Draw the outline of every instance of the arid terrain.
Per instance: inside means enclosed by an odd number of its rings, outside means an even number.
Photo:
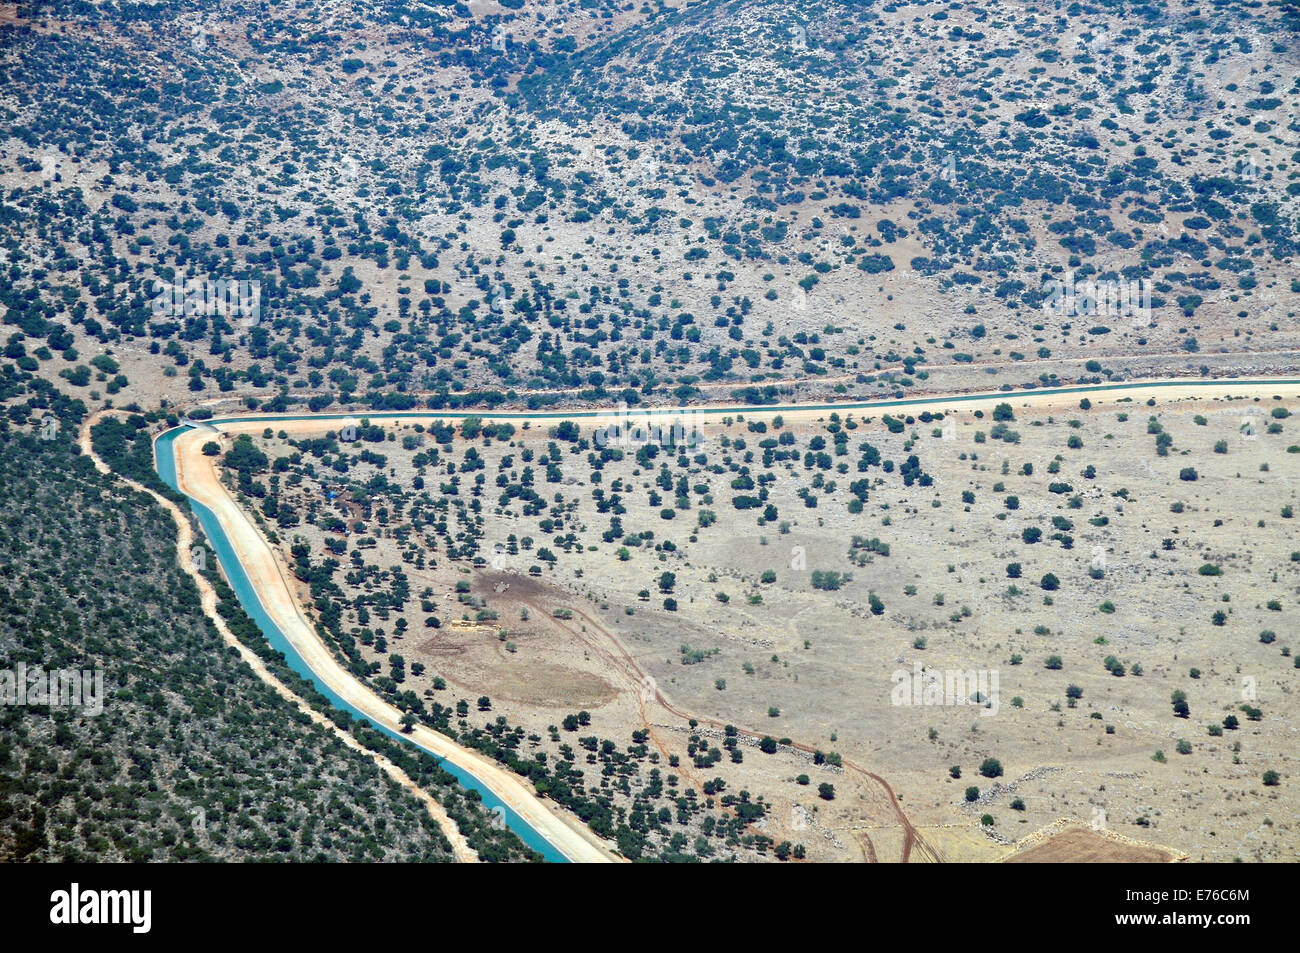
[[[107,732],[83,713],[21,704],[2,711],[0,859],[543,860],[717,861],[1298,860],[1294,638],[1300,616],[1300,267],[1300,13],[1294,3],[871,3],[801,0],[334,0],[44,1],[0,6],[0,439],[11,510],[0,583],[0,668],[103,664],[121,703]],[[340,773],[284,802],[285,750]],[[227,750],[238,801],[203,782]],[[130,560],[136,582],[107,600],[99,592]],[[208,812],[230,828],[205,841]]]
[[[1169,847],[1198,860],[1283,859],[1296,851],[1286,788],[1261,785],[1265,770],[1292,771],[1290,695],[1295,671],[1288,638],[1300,589],[1299,539],[1288,525],[1300,475],[1290,417],[1299,387],[1224,386],[1201,393],[1185,388],[1070,397],[939,405],[893,434],[878,411],[759,412],[697,419],[700,442],[682,454],[600,461],[596,441],[609,419],[578,426],[577,437],[541,420],[502,434],[488,415],[470,440],[459,423],[427,417],[236,425],[267,458],[242,500],[265,514],[289,564],[328,565],[344,609],[338,627],[381,691],[412,692],[447,704],[489,696],[492,710],[529,729],[553,758],[568,738],[551,730],[568,714],[589,711],[593,730],[626,743],[641,729],[665,758],[678,755],[681,785],[697,787],[717,776],[770,802],[764,834],[804,844],[813,859],[900,859],[902,828],[879,784],[861,772],[812,763],[796,744],[883,776],[932,850],[992,860],[1011,842],[1064,816]],[[997,704],[898,704],[892,675],[927,670],[981,673]],[[687,743],[727,724],[785,744],[774,755],[747,748],[743,762],[691,771]],[[735,507],[748,475],[777,512]],[[910,453],[919,461],[915,483],[893,465]],[[1184,691],[1191,713],[1180,719],[1170,700]],[[299,597],[312,603],[311,573],[302,571]],[[511,488],[542,491],[536,509]],[[765,465],[763,455],[789,446],[788,458]],[[984,759],[996,758],[1001,772],[981,777]],[[823,780],[836,787],[833,801],[816,796]],[[841,574],[834,589],[817,587],[825,573]],[[832,447],[822,468],[813,447]],[[850,506],[861,491],[870,508]]]

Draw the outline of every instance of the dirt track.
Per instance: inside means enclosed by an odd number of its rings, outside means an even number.
[[[1300,380],[1264,378],[1174,381],[1137,380],[1116,384],[1070,386],[1042,391],[998,391],[944,395],[925,394],[906,398],[814,402],[808,410],[797,405],[738,405],[730,402],[656,408],[636,407],[627,412],[633,417],[652,409],[691,414],[715,417],[735,414],[762,420],[779,415],[792,422],[825,418],[829,413],[852,414],[898,413],[912,414],[927,410],[933,413],[987,411],[1003,401],[1017,407],[1055,408],[1076,407],[1084,396],[1095,405],[1121,402],[1129,406],[1151,399],[1163,402],[1174,400],[1280,396],[1300,397]],[[582,407],[569,410],[522,411],[518,410],[474,410],[403,412],[327,409],[317,418],[303,420],[304,414],[255,414],[244,420],[240,416],[220,417],[222,432],[256,434],[271,424],[282,427],[291,423],[295,435],[319,435],[339,429],[343,419],[394,420],[404,424],[457,420],[471,416],[520,424],[551,425],[569,415],[584,427],[619,422],[621,410]]]
[[[634,691],[646,683],[647,675],[615,635],[597,619],[579,609],[568,606],[573,613],[604,636],[608,646],[586,638],[571,626],[559,624],[590,647],[630,681]],[[914,848],[932,862],[941,862],[942,858],[923,838],[902,809],[892,788],[884,778],[846,759],[842,762],[844,769],[880,787],[890,803],[895,818],[905,833],[900,861],[907,863]],[[721,730],[725,723],[706,717],[694,715],[677,707],[666,698],[660,688],[654,684],[654,697],[651,701],[685,722],[692,720]],[[640,711],[646,728],[655,739],[653,725],[646,710],[648,700],[638,691]],[[864,842],[864,852],[875,862],[876,858],[874,846],[866,833],[857,834]],[[764,737],[763,733],[735,725],[740,734],[759,741]],[[794,741],[791,747],[809,754],[815,754],[814,747]],[[698,780],[692,778],[698,788]]]

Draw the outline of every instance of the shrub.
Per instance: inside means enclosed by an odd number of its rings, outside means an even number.
[[[836,571],[825,571],[817,570],[812,573],[811,582],[814,589],[829,591],[835,591],[841,588],[842,584],[847,581],[847,577]]]

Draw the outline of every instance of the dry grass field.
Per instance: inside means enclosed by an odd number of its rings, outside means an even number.
[[[351,606],[378,605],[398,567],[412,597],[401,612],[344,612],[343,629],[386,635],[386,648],[360,647],[380,672],[386,652],[423,666],[407,683],[438,698],[491,696],[494,711],[539,733],[580,709],[613,738],[641,729],[683,763],[682,784],[701,784],[714,774],[689,769],[689,719],[789,742],[770,755],[756,751],[717,774],[771,802],[764,830],[807,846],[810,859],[893,860],[911,853],[893,808],[898,805],[937,852],[979,856],[943,827],[953,824],[992,846],[1011,843],[1063,817],[1093,818],[1111,832],[1171,846],[1197,860],[1280,859],[1296,855],[1292,784],[1263,785],[1264,771],[1294,775],[1291,639],[1300,591],[1300,542],[1289,521],[1299,487],[1293,395],[1182,396],[1096,395],[1085,410],[1078,398],[956,404],[928,422],[896,413],[894,434],[880,412],[751,412],[704,425],[700,446],[639,461],[633,451],[593,468],[591,425],[569,442],[547,421],[492,438],[455,436],[440,444],[423,424],[381,422],[383,433],[311,455],[292,432],[255,439],[279,475],[268,478],[269,493],[303,519],[275,531],[286,553],[305,539],[312,558],[346,554],[336,575]],[[978,674],[987,705],[960,698],[900,705],[896,682],[924,671]],[[886,779],[896,802],[866,773],[811,762],[801,744]],[[736,481],[765,489],[764,508],[735,509]],[[505,490],[532,482],[544,507],[527,514]],[[1175,691],[1186,696],[1188,718],[1175,713]],[[823,780],[836,788],[833,801],[816,795]],[[452,628],[452,618],[482,621],[478,628]],[[914,455],[911,486],[900,467]]]

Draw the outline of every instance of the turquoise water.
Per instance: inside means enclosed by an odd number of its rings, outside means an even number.
[[[290,668],[309,681],[338,708],[364,720],[391,737],[422,748],[414,739],[375,723],[322,684],[265,611],[213,512],[191,498],[189,503],[213,547],[230,584],[245,611],[254,619],[272,647],[282,652]],[[751,412],[773,413],[806,410],[843,412],[872,408],[890,408],[955,403],[993,398],[1013,399],[1033,395],[1084,394],[1129,389],[1134,390],[1172,385],[1224,387],[1223,380],[1173,380],[1165,382],[1119,383],[939,397],[929,397],[814,404],[738,406],[694,410],[701,415],[733,415]],[[423,410],[419,411],[336,414],[240,416],[237,420],[269,423],[306,419],[358,420],[363,417],[463,419],[472,416],[498,420],[525,419],[578,419],[610,415],[608,410],[530,412],[462,411]],[[445,760],[440,764],[464,786],[478,791],[488,809],[503,808],[507,826],[549,862],[567,862],[567,858],[523,819],[469,773]],[[179,492],[172,442],[189,427],[180,427],[167,432],[156,440],[156,467],[161,479]],[[1300,383],[1297,379],[1269,379],[1241,382],[1260,385]],[[218,424],[226,421],[216,418],[209,423]]]
[[[269,616],[251,584],[229,541],[212,511],[191,498],[190,505],[213,548],[231,586],[244,610],[257,624],[272,647],[283,654],[289,667],[306,679],[336,707],[366,722],[394,739],[423,748],[412,738],[375,723],[321,682]],[[439,759],[442,768],[454,776],[463,787],[478,791],[487,810],[502,808],[506,825],[549,862],[569,862],[566,857],[521,817],[471,774],[449,761]],[[173,428],[155,442],[156,468],[163,481],[178,491],[173,441],[191,427]]]

